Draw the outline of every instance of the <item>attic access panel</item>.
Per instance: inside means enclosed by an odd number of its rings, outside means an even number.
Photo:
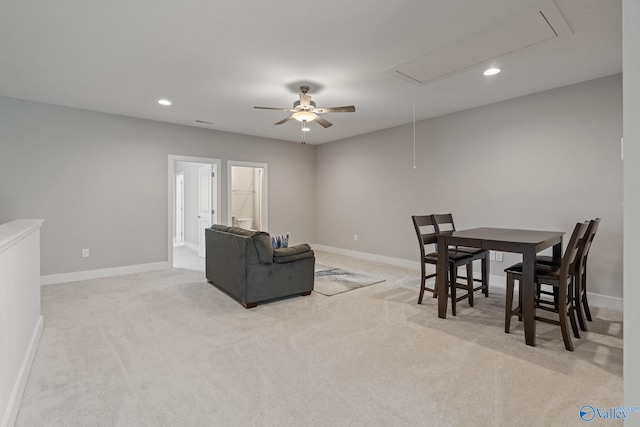
[[[556,38],[572,33],[553,0],[547,0],[536,7],[497,22],[483,29],[470,34],[463,38],[415,57],[385,70],[385,71],[416,85],[422,85],[442,77],[467,69],[494,59],[535,45]]]

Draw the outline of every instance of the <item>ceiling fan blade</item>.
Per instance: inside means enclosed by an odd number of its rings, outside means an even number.
[[[318,116],[313,120],[325,128],[327,128],[333,125],[334,124],[325,119]]]
[[[275,125],[279,125],[283,124],[287,122],[293,118],[294,117],[290,116],[276,123],[275,124]]]
[[[346,112],[355,112],[355,106],[343,106],[341,107],[319,108],[314,109],[314,112],[319,113],[325,113]]]
[[[270,110],[287,111],[294,112],[295,110],[288,108],[267,107],[266,107],[254,106],[255,109],[265,109]]]

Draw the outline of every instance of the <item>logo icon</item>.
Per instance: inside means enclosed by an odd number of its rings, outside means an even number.
[[[596,415],[596,411],[592,406],[588,405],[583,405],[580,409],[579,413],[580,417],[583,421],[588,422],[592,421],[595,417]]]

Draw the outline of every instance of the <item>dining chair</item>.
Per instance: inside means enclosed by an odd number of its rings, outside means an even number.
[[[536,264],[535,275],[535,283],[550,285],[557,289],[557,303],[551,306],[541,305],[536,297],[535,310],[540,309],[558,314],[558,320],[537,316],[534,311],[534,320],[554,324],[560,326],[565,346],[568,351],[573,351],[573,345],[568,331],[567,318],[568,316],[575,336],[579,337],[575,313],[574,282],[572,278],[574,274],[572,270],[577,259],[580,239],[584,236],[588,223],[577,223],[574,229],[559,266],[552,265]],[[519,305],[513,309],[514,282],[522,283],[522,262],[505,269],[507,274],[506,283],[505,332],[510,333],[510,324],[512,315],[522,318],[522,291],[519,292]]]
[[[420,216],[412,216],[412,220],[417,236],[419,242],[421,265],[421,283],[418,304],[422,303],[425,290],[433,293],[433,298],[437,297],[436,289],[428,288],[426,284],[428,279],[436,277],[439,272],[437,270],[437,227],[433,215],[424,215]],[[471,264],[473,260],[477,259],[475,255],[463,252],[453,250],[449,252],[449,259],[448,272],[445,272],[448,276],[449,295],[451,296],[452,308],[452,314],[456,316],[456,303],[464,299],[468,299],[470,306],[473,306],[473,273]],[[427,274],[426,268],[427,264],[436,265],[436,273],[431,274]],[[458,270],[460,266],[465,266],[467,274],[466,276],[458,276]],[[467,293],[458,297],[456,294],[456,289],[465,289]],[[428,251],[426,247],[431,245],[435,245],[435,252]],[[458,279],[466,279],[466,284],[458,283]]]
[[[484,249],[460,246],[450,246],[450,250],[471,254],[475,258],[471,261],[480,260],[481,262],[481,279],[472,279],[476,282],[480,282],[481,286],[474,288],[474,292],[480,290],[484,293],[485,297],[488,297],[489,291],[489,251]],[[451,213],[445,214],[434,214],[435,225],[437,234],[443,231],[455,231],[455,224]]]
[[[574,266],[574,278],[575,284],[574,288],[575,294],[574,296],[578,321],[581,330],[588,331],[585,320],[585,316],[588,321],[593,321],[588,304],[586,287],[587,281],[587,261],[590,248],[601,221],[601,217],[590,220],[584,235],[580,241],[578,251],[577,260]],[[551,256],[541,256],[537,258],[537,263],[545,265],[557,265]],[[539,294],[549,293],[538,289]]]

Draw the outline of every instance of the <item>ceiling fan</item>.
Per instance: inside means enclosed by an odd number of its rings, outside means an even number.
[[[308,94],[309,86],[300,86],[300,100],[293,102],[293,108],[262,107],[256,106],[253,108],[260,109],[279,110],[292,112],[292,115],[274,124],[276,125],[280,125],[285,123],[292,119],[295,119],[301,122],[308,122],[315,121],[326,129],[334,124],[317,115],[323,113],[348,112],[355,112],[355,106],[348,106],[325,108],[317,108],[315,103]]]

